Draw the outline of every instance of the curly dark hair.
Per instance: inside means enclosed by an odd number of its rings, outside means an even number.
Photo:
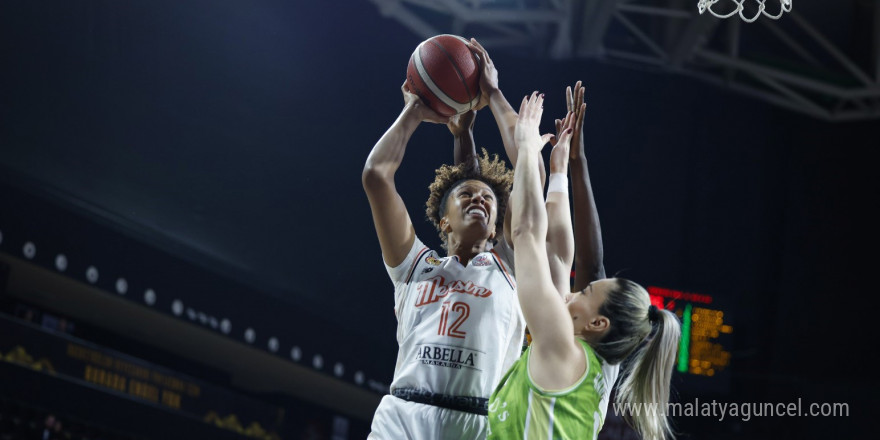
[[[452,189],[462,182],[468,180],[477,180],[486,183],[494,192],[497,202],[496,228],[501,229],[505,212],[513,181],[513,172],[497,154],[490,156],[484,147],[483,154],[477,161],[467,161],[457,165],[443,165],[435,171],[435,180],[429,187],[430,194],[426,204],[426,217],[437,229],[443,242],[442,246],[446,249],[447,234],[440,229],[440,221],[445,214],[447,200]]]

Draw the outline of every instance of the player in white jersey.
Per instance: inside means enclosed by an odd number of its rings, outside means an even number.
[[[474,115],[473,111],[454,121],[444,120],[404,89],[405,109],[373,149],[364,170],[363,181],[370,202],[386,266],[395,286],[395,311],[399,320],[398,341],[400,346],[391,395],[384,398],[374,417],[371,438],[483,438],[486,428],[485,411],[488,392],[519,354],[523,320],[513,293],[512,253],[507,227],[503,229],[507,238],[499,237],[497,247],[490,251],[489,242],[496,237],[497,214],[504,211],[512,178],[502,163],[476,156],[471,132]],[[438,228],[451,257],[442,258],[422,245],[413,232],[411,221],[395,188],[393,177],[401,161],[409,138],[420,121],[447,122],[456,140],[455,161],[460,166],[439,168],[426,213]],[[511,142],[517,115],[498,89],[497,72],[486,51],[472,38],[470,46],[483,59],[481,106],[489,105],[499,127],[509,159],[515,166],[517,154]],[[576,217],[578,269],[584,268],[580,278],[591,280],[604,273],[597,215],[586,210],[588,215]],[[581,174],[572,169],[576,213],[580,204],[594,209],[585,161],[572,160],[584,168]],[[553,247],[557,239],[548,235],[548,253],[565,251]],[[569,93],[568,107],[574,107],[573,95]]]
[[[504,212],[513,174],[497,156],[491,160],[488,155],[453,166],[438,168],[428,204],[428,213],[438,229],[449,256],[445,258],[425,248],[415,234],[409,214],[395,187],[394,175],[400,164],[409,139],[420,122],[450,122],[428,108],[403,87],[405,106],[400,115],[373,148],[365,164],[362,180],[370,203],[384,261],[395,286],[395,310],[398,320],[399,354],[390,396],[383,397],[374,417],[370,439],[468,439],[485,437],[487,424],[487,401],[493,387],[522,350],[524,325],[518,305],[510,259],[511,251],[498,236],[499,247],[490,249],[499,229],[499,212]]]
[[[502,257],[510,251],[504,246],[477,254],[465,266],[457,256],[442,257],[415,238],[412,249],[401,265],[387,268],[395,287],[395,312],[399,323],[397,338],[400,347],[390,395],[385,397],[374,418],[372,435],[376,438],[479,438],[484,436],[488,397],[498,380],[520,355],[524,331],[524,324],[519,307],[509,259]],[[399,424],[396,419],[402,414],[420,422]]]

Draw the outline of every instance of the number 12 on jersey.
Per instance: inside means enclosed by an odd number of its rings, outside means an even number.
[[[466,332],[458,330],[461,326],[468,318],[470,313],[470,309],[467,303],[461,302],[454,302],[446,301],[441,304],[441,316],[438,334],[442,336],[447,336],[457,338],[465,338]],[[450,312],[452,312],[454,320],[451,325],[449,323]]]

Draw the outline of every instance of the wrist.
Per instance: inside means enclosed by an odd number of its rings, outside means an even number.
[[[566,173],[559,173],[551,172],[547,189],[548,194],[555,192],[567,194],[568,192],[568,181]]]
[[[550,174],[560,174],[567,175],[567,162],[565,166],[559,165],[561,166],[554,166],[551,162],[550,169]]]
[[[419,109],[416,107],[420,104],[414,103],[408,103],[404,108],[401,113],[399,117],[399,121],[405,126],[413,129],[421,123],[421,115]]]
[[[569,157],[570,162],[586,162],[587,160],[586,156],[582,153],[571,153]]]
[[[586,159],[584,146],[582,138],[582,132],[576,133],[580,136],[574,136],[571,141],[570,153],[570,157],[573,159],[585,160]]]
[[[470,127],[466,129],[462,129],[455,131],[450,130],[454,138],[458,139],[469,135],[470,136],[472,137],[473,130]]]
[[[499,88],[495,87],[496,88],[489,88],[481,92],[485,94],[489,101],[490,106],[497,98],[503,98],[503,94],[501,92]]]
[[[525,157],[529,157],[529,160],[534,155],[536,159],[535,162],[540,162],[539,158],[540,156],[540,148],[536,148],[527,144],[526,142],[517,142],[516,150],[518,155],[518,161]]]

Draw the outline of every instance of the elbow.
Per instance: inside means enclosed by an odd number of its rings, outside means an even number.
[[[364,188],[368,190],[386,182],[386,176],[380,169],[367,161],[362,172],[362,184]]]

